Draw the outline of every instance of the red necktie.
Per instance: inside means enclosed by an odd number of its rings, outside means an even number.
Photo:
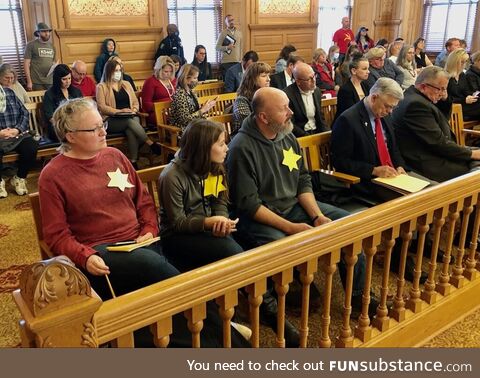
[[[382,166],[387,165],[391,167],[393,167],[393,165],[384,139],[381,121],[379,118],[375,118],[375,128],[377,147],[380,160]]]

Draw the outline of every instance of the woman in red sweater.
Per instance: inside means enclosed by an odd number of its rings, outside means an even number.
[[[330,94],[332,97],[336,97],[339,87],[335,85],[334,78],[334,71],[333,67],[327,60],[327,53],[321,48],[317,48],[314,52],[312,61],[311,65],[315,73],[316,82],[316,86],[320,88],[322,92],[322,95],[326,94]]]

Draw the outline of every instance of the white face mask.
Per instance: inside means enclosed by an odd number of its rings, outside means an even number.
[[[334,53],[333,55],[333,59],[336,60],[340,59],[339,58],[339,53]]]
[[[112,78],[113,80],[118,82],[119,81],[120,81],[122,77],[122,73],[119,71],[115,71]]]

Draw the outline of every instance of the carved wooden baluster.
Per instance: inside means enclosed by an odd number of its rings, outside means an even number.
[[[387,304],[389,273],[390,271],[389,266],[390,268],[391,256],[392,250],[395,244],[395,238],[398,237],[399,231],[399,226],[396,226],[391,229],[384,231],[382,235],[386,249],[384,253],[384,264],[383,268],[381,292],[380,300],[380,304],[377,309],[376,315],[372,321],[372,325],[381,331],[386,331],[389,327],[389,321]]]
[[[172,318],[170,317],[158,321],[150,326],[150,330],[154,336],[153,340],[156,347],[162,348],[166,348],[168,345],[170,340],[170,336],[169,336],[172,332]]]
[[[438,209],[434,212],[433,229],[433,235],[432,248],[430,256],[428,276],[427,280],[424,285],[424,289],[421,293],[421,299],[430,304],[436,303],[438,298],[438,294],[435,290],[435,275],[436,271],[437,263],[436,263],[439,245],[442,232],[442,228],[445,223],[445,218],[447,214],[447,209],[445,206],[444,208]]]
[[[354,337],[350,325],[351,303],[353,283],[354,266],[358,260],[357,253],[361,252],[361,242],[359,241],[353,244],[343,248],[344,258],[346,265],[346,273],[345,296],[344,309],[343,313],[342,326],[340,334],[337,338],[336,343],[336,347],[353,347],[353,343]]]
[[[362,297],[362,310],[359,318],[357,327],[355,329],[355,336],[364,342],[371,340],[372,328],[370,325],[370,320],[368,312],[370,300],[370,292],[372,276],[374,254],[375,255],[377,251],[377,246],[380,242],[381,234],[377,234],[363,240],[363,248],[366,258],[366,263],[365,282]]]
[[[231,347],[231,320],[233,316],[235,311],[234,309],[238,302],[237,290],[226,292],[223,296],[216,299],[216,302],[219,307],[219,313],[223,321],[223,345],[226,349]]]
[[[245,287],[248,294],[249,307],[250,319],[250,324],[252,332],[251,345],[255,348],[259,348],[259,308],[262,301],[262,296],[266,291],[266,279],[263,279]]]
[[[318,345],[324,348],[329,348],[331,345],[331,340],[329,334],[330,314],[332,291],[333,275],[336,269],[336,265],[340,260],[340,250],[330,252],[330,254],[324,255],[320,258],[322,269],[325,273],[325,289],[323,293],[324,296],[323,301],[323,306],[321,318],[321,336]],[[302,322],[304,321],[303,312],[306,309],[302,309]],[[308,321],[308,313],[304,320]],[[316,265],[317,260],[311,260]]]
[[[201,348],[200,337],[200,333],[203,328],[203,321],[206,317],[206,303],[201,303],[188,310],[184,311],[184,315],[187,319],[187,324],[188,328],[192,334],[192,348]]]
[[[472,234],[472,238],[470,242],[470,246],[468,254],[468,257],[466,261],[466,267],[464,272],[464,276],[471,281],[475,280],[480,274],[476,267],[476,263],[480,264],[480,261],[478,262],[475,261],[475,254],[477,249],[478,241],[478,236],[480,228],[480,196],[477,201],[475,215],[474,220],[474,224]]]
[[[112,347],[117,348],[134,348],[134,337],[133,332],[130,332],[117,338],[113,340],[111,342]]]
[[[300,347],[306,348],[307,344],[308,334],[308,323],[309,309],[310,285],[313,281],[314,275],[318,268],[318,264],[317,259],[313,259],[306,262],[297,267],[297,269],[300,273],[300,281],[302,285],[302,299],[301,316],[299,333],[300,339]]]
[[[284,271],[274,275],[272,278],[275,283],[275,290],[277,294],[277,298],[278,304],[276,342],[278,347],[283,348],[285,347],[284,331],[285,317],[285,299],[289,289],[289,284],[293,279],[293,269],[291,268]],[[308,302],[309,297],[307,297]]]
[[[450,262],[453,243],[455,232],[455,224],[459,217],[459,212],[458,210],[461,206],[460,202],[456,202],[450,206],[449,211],[448,217],[447,242],[445,254],[444,256],[442,269],[439,276],[439,281],[436,286],[435,290],[444,296],[449,295],[451,290],[451,286],[449,282],[450,278],[449,271],[449,262]]]
[[[433,216],[433,213],[431,213],[420,217],[417,222],[417,230],[418,234],[417,237],[417,241],[416,262],[415,267],[413,284],[410,290],[409,296],[409,300],[407,302],[406,307],[415,313],[421,311],[422,307],[422,301],[420,298],[421,294],[419,281],[421,276],[422,268],[422,263],[424,250],[425,240],[427,233],[430,229],[429,224],[432,220]]]
[[[394,299],[393,308],[391,309],[390,316],[399,322],[405,321],[405,303],[403,299],[403,294],[405,283],[404,275],[409,243],[412,238],[412,232],[415,226],[413,221],[409,221],[401,225],[401,230],[400,234],[402,241],[401,254],[400,259],[398,276],[397,281],[397,288],[396,295]]]
[[[463,274],[464,269],[462,265],[463,261],[463,257],[465,252],[465,245],[467,234],[467,230],[469,222],[470,215],[473,211],[472,198],[467,198],[464,203],[462,221],[461,226],[460,235],[457,252],[455,259],[455,264],[452,270],[452,275],[450,278],[450,283],[457,288],[463,287],[465,282],[465,278]]]

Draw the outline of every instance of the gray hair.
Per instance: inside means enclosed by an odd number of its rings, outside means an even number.
[[[96,102],[89,98],[77,98],[75,99],[67,100],[61,103],[54,113],[52,119],[53,117],[54,130],[61,144],[58,149],[62,154],[71,150],[71,147],[66,138],[66,134],[76,129],[76,125],[80,120],[82,113],[89,110],[97,110]]]
[[[442,68],[437,66],[430,66],[423,68],[417,77],[415,83],[415,85],[423,84],[424,83],[428,83],[435,80],[440,76],[445,78],[449,78],[449,76],[447,72]]]
[[[370,90],[370,95],[374,94],[391,96],[400,101],[404,99],[403,91],[399,84],[394,80],[390,78],[380,77],[375,83]]]
[[[413,46],[408,44],[405,44],[401,49],[398,55],[396,64],[401,67],[405,69],[415,69],[417,68],[415,60],[415,58],[413,58],[412,62],[408,62],[406,57],[408,52],[408,50],[413,49],[415,53],[415,50]]]

